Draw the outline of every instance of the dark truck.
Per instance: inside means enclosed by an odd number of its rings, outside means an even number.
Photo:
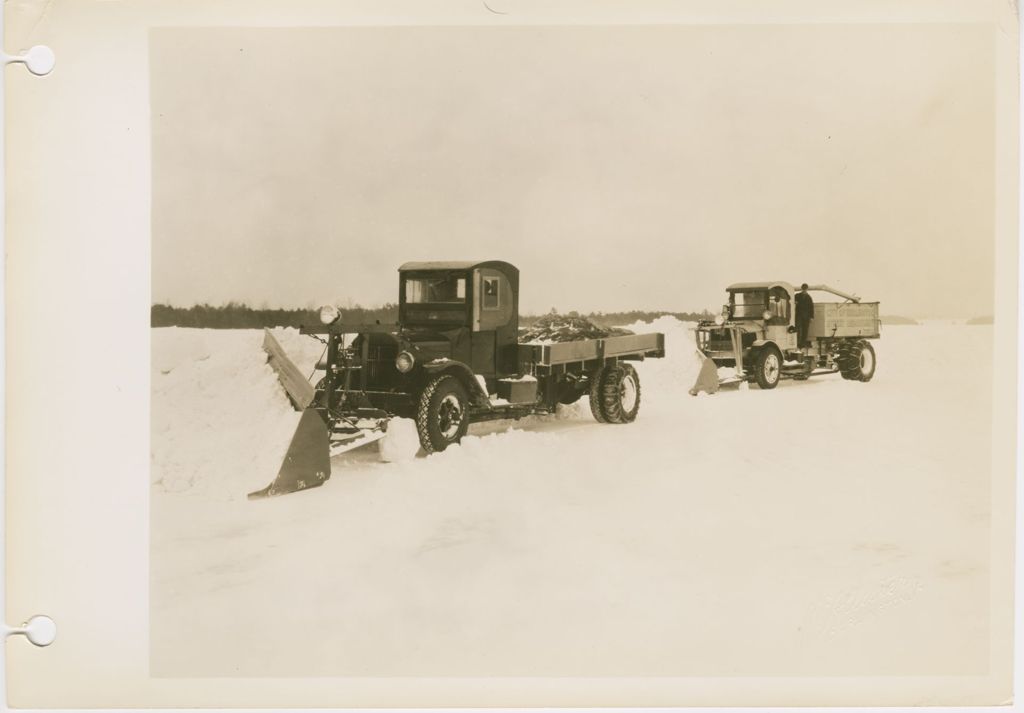
[[[399,267],[399,316],[397,325],[357,325],[341,323],[337,308],[324,306],[319,327],[302,327],[300,331],[326,342],[325,359],[317,366],[326,372],[317,386],[313,401],[304,412],[276,480],[250,497],[277,495],[320,485],[330,476],[330,456],[382,438],[392,417],[414,419],[422,449],[428,453],[441,451],[463,438],[470,423],[553,412],[558,404],[570,404],[587,395],[594,418],[601,423],[624,424],[635,420],[640,406],[640,380],[631,362],[665,355],[664,337],[661,333],[612,335],[605,338],[548,343],[520,343],[518,319],[519,270],[503,261],[477,262],[411,262]]]

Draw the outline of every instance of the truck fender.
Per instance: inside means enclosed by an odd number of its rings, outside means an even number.
[[[442,361],[423,364],[423,370],[428,380],[438,375],[445,374],[450,374],[459,379],[469,394],[471,401],[475,403],[488,403],[489,397],[476,378],[471,368],[463,362],[447,359]]]
[[[752,343],[752,348],[761,348],[765,346],[770,345],[774,347],[782,354],[782,350],[775,341],[771,340],[763,340],[757,340]]]

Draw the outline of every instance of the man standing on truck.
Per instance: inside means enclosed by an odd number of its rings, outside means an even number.
[[[798,337],[798,347],[802,348],[810,346],[808,338],[809,324],[814,315],[814,305],[813,300],[808,293],[808,283],[803,283],[800,290],[795,297],[795,314]]]

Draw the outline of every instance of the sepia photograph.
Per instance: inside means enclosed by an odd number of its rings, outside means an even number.
[[[152,31],[153,221],[151,666],[154,676],[385,676],[954,675],[983,672],[988,658],[989,434],[993,305],[993,59],[991,31],[979,26],[783,26],[253,29],[172,29]]]
[[[1013,554],[1018,326],[1018,161],[1017,20],[1007,8],[842,8],[783,3],[774,11],[653,2],[628,10],[493,0],[464,7],[302,2],[291,8],[213,0],[205,7],[88,2],[42,10],[26,0],[7,7],[10,38],[53,48],[53,76],[8,73],[8,175],[31,176],[7,189],[8,622],[46,613],[57,627],[53,646],[8,650],[14,704],[34,706],[517,707],[1011,705],[1013,692]],[[63,694],[32,682],[70,680]]]

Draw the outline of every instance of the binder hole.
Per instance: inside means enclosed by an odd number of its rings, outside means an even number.
[[[24,632],[26,637],[33,644],[40,647],[46,647],[53,643],[56,637],[56,626],[54,621],[46,615],[36,615],[29,619],[24,626]]]
[[[52,50],[48,47],[44,45],[38,45],[31,48],[19,58],[26,66],[31,73],[38,76],[44,76],[52,72],[55,65],[55,56]]]

